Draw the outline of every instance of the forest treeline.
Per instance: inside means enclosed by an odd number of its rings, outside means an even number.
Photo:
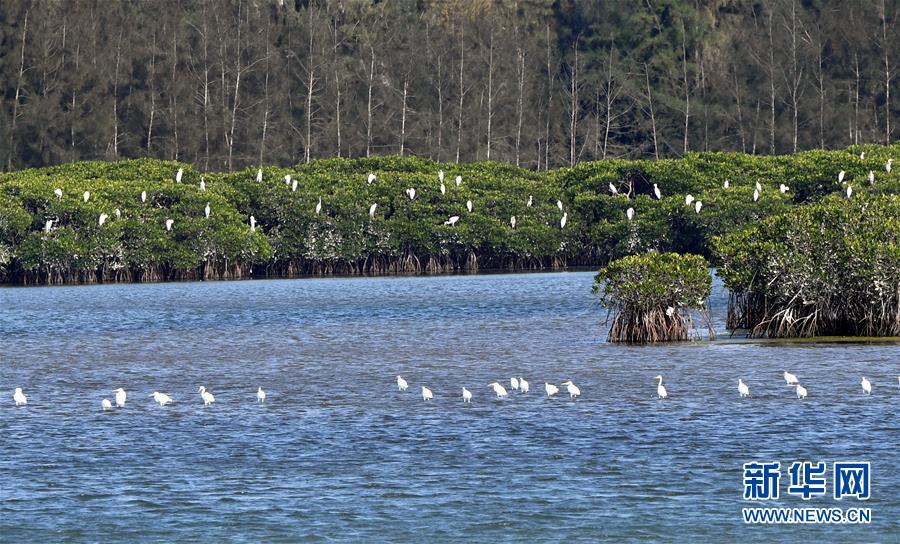
[[[73,161],[148,157],[190,163],[200,171],[234,171],[257,164],[293,165],[319,158],[413,155],[442,162],[500,161],[539,170],[605,158],[659,158],[711,150],[769,154],[892,141],[897,109],[895,71],[900,41],[895,28],[900,1],[734,0],[575,1],[571,0],[343,0],[150,0],[142,2],[89,0],[3,0],[0,9],[0,164],[6,171]]]

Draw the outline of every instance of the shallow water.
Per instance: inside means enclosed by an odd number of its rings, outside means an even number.
[[[394,278],[317,279],[0,289],[0,541],[323,541],[327,540],[674,541],[787,541],[897,542],[900,529],[898,344],[834,344],[721,341],[647,347],[623,347],[604,343],[603,312],[590,293],[591,273],[567,273]],[[864,526],[745,526],[741,507],[774,505],[743,502],[741,464],[755,460],[782,461],[782,497],[774,507],[871,507],[874,521]],[[807,501],[786,494],[788,464],[798,461],[846,460],[872,462],[872,499],[835,501],[830,495]],[[530,380],[532,392],[497,401],[487,384],[517,375]],[[576,401],[543,396],[543,381],[575,380],[584,395]],[[130,393],[126,408],[101,414],[99,402],[121,384]],[[799,402],[780,377],[785,368],[798,374],[810,397]],[[725,294],[717,287],[712,308],[721,333]],[[147,396],[156,390],[171,394],[176,404],[161,409]],[[657,401],[653,376],[662,373],[671,398]],[[10,396],[20,384],[30,399],[27,407],[15,409]],[[217,397],[215,405],[203,408],[196,389],[203,384]],[[751,399],[738,399],[737,377],[751,385]],[[863,396],[859,383],[864,374],[874,383],[874,395]],[[394,382],[399,372],[411,383],[409,392],[399,393]],[[434,402],[424,403],[418,391],[424,383],[435,392]],[[460,402],[462,385],[476,395],[470,407]],[[254,402],[257,384],[269,393],[265,406]]]

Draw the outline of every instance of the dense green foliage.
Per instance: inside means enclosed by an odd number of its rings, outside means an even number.
[[[739,232],[715,239],[714,246],[719,265],[718,274],[732,293],[729,311],[729,328],[748,328],[754,336],[787,337],[827,335],[900,336],[900,197],[893,195],[856,196],[849,198],[833,195],[814,205],[798,207],[778,216],[770,217]]]
[[[687,340],[693,327],[692,310],[705,311],[705,302],[711,292],[712,280],[706,260],[699,255],[648,252],[644,254],[624,257],[613,261],[599,271],[595,278],[594,292],[601,294],[601,303],[613,312],[613,322],[608,338],[612,342],[638,343]]]
[[[264,167],[262,183],[256,181],[256,168],[233,173],[201,173],[182,163],[147,160],[80,163],[0,174],[0,280],[17,283],[127,281],[321,273],[385,273],[597,265],[645,251],[694,253],[710,257],[709,244],[712,237],[735,232],[767,217],[853,186],[856,194],[897,192],[897,176],[885,171],[885,160],[900,151],[894,147],[872,146],[845,150],[807,152],[789,156],[763,157],[732,153],[691,154],[679,160],[642,161],[610,160],[539,173],[498,163],[444,164],[418,158],[328,159],[289,168]],[[704,203],[701,212],[684,202],[686,193]],[[446,194],[441,194],[438,172],[443,170]],[[762,187],[758,201],[753,200],[755,182]],[[173,178],[180,167],[184,172],[180,184]],[[455,225],[445,224],[452,215],[461,217]],[[257,221],[256,231],[250,232],[250,215]],[[785,194],[777,189],[783,182],[791,187]],[[875,184],[867,182],[869,171],[875,171]],[[661,190],[661,200],[653,195],[653,184]],[[843,185],[837,181],[840,170],[846,171]],[[203,210],[208,201],[211,213],[207,220]],[[173,220],[171,232],[165,229],[166,219]],[[99,225],[100,214],[109,216],[104,225]],[[369,216],[370,205],[378,204],[373,217]],[[92,193],[87,203],[83,199],[84,190]],[[416,189],[414,201],[405,191]],[[633,220],[625,215],[633,207]],[[565,212],[566,226],[559,226]],[[321,197],[321,213],[315,211]]]

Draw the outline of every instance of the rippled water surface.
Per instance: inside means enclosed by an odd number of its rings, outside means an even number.
[[[723,340],[654,347],[622,347],[604,343],[603,312],[590,294],[590,272],[437,277],[275,280],[236,282],[0,289],[0,540],[5,541],[413,541],[785,541],[898,542],[900,533],[900,398],[897,344],[798,344]],[[777,506],[871,507],[874,521],[868,526],[748,527],[741,520],[742,496],[741,463],[758,460],[831,462],[846,459],[873,463],[872,500],[836,502],[829,496],[805,502],[786,493],[786,470]],[[530,380],[532,391],[497,401],[487,384],[516,375]],[[543,396],[543,383],[573,379],[584,394],[578,401]],[[121,385],[130,393],[126,407],[102,414],[99,401]],[[798,374],[810,397],[799,402],[780,377],[785,368]],[[671,398],[657,401],[653,376],[662,373]],[[21,385],[29,397],[28,407],[14,408],[11,390]],[[176,400],[162,409],[147,396],[158,389]],[[204,408],[197,390],[204,384],[218,401]],[[875,384],[872,397],[863,396],[859,383],[864,374]],[[750,384],[752,398],[738,399],[737,378]],[[724,309],[720,288],[713,303],[720,330]],[[423,384],[434,390],[434,400],[425,404],[418,391]],[[471,406],[461,404],[461,386],[475,393]],[[264,406],[254,402],[258,384],[269,393]],[[396,374],[410,381],[409,392],[397,392]]]

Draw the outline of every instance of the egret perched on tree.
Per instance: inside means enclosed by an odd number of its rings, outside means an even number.
[[[655,184],[654,182],[653,187],[654,194],[657,199],[661,199],[662,197],[661,191],[656,183]]]
[[[89,191],[85,191],[83,194],[83,200],[86,204],[87,203],[90,197],[90,193]]]
[[[861,385],[864,392],[866,394],[870,395],[872,391],[872,387],[871,383],[866,377],[862,377]]]
[[[321,212],[322,206],[322,200],[320,196],[318,199],[318,201],[315,207],[315,213],[318,214]]]
[[[373,203],[370,207],[369,212],[370,218],[374,218],[375,212],[377,207],[377,203]]]
[[[529,195],[528,201],[527,201],[526,205],[527,207],[531,207],[533,204],[533,195]]]
[[[56,196],[58,200],[61,200],[63,193],[61,189],[62,188],[57,188],[53,191]]]
[[[52,227],[53,222],[52,218],[51,220],[48,220],[45,222],[44,231],[45,234],[49,234],[50,231]]]
[[[165,223],[166,229],[167,231],[171,231],[174,221],[173,219],[166,219]]]
[[[796,383],[796,392],[798,399],[805,399],[807,396],[807,389],[798,383],[797,385]]]
[[[455,182],[457,187],[461,185],[462,181],[462,177],[461,175],[457,175],[455,178]]]
[[[519,388],[522,393],[527,393],[530,389],[530,384],[523,378],[519,378]]]
[[[508,394],[506,389],[501,385],[497,382],[494,382],[488,385],[492,387],[498,398],[504,397]]]
[[[467,200],[466,206],[469,213],[471,213],[473,210],[473,204],[471,200]]]
[[[266,398],[266,394],[264,390],[259,385],[257,393],[257,397],[258,403],[264,403]]]
[[[557,206],[560,211],[563,211],[563,203],[558,198],[557,202]]]
[[[464,403],[470,403],[472,398],[472,394],[466,387],[462,387],[462,397],[464,401]]]
[[[685,204],[686,206],[690,206],[694,200],[694,196],[691,194],[687,194],[685,198]]]
[[[111,409],[112,405],[109,399],[108,399],[103,398],[101,402],[101,407],[103,411],[107,411]]]
[[[726,189],[727,189],[730,187],[730,183],[729,180],[726,179],[723,184],[723,188]]]
[[[404,379],[399,375],[398,375],[396,380],[398,387],[399,391],[406,391],[408,387],[408,382]]]
[[[183,173],[183,169],[179,168],[175,175],[175,180],[178,184],[182,181]]]
[[[98,223],[100,227],[101,226],[105,223],[109,216],[105,213],[101,213],[98,219]]]
[[[562,217],[560,221],[560,229],[565,228],[565,226],[567,222],[567,212],[565,212]]]
[[[291,183],[291,179],[292,179],[290,174],[286,174],[284,177],[285,185],[290,185]]]
[[[442,181],[440,185],[440,190],[442,195],[446,194],[446,187],[444,183]]]
[[[406,191],[407,194],[410,199],[410,200],[414,200],[416,195],[416,191],[415,188],[408,188]]]
[[[865,158],[865,151],[861,151],[860,155],[859,156],[860,160],[864,160]]]
[[[614,184],[610,182],[608,185],[610,191],[613,196],[614,194],[614,196],[618,194],[618,190],[614,185]]]
[[[127,395],[124,389],[120,387],[113,391],[116,395],[115,396],[116,407],[124,407],[127,399]]]
[[[515,229],[516,227],[516,218],[515,216],[511,216],[510,220],[511,228]]]
[[[259,168],[257,172],[256,179],[256,180],[258,183],[262,182],[263,178],[263,172],[262,168]]]
[[[22,406],[27,405],[27,397],[23,392],[21,387],[16,387],[14,393],[13,398],[16,406]]]
[[[198,390],[200,394],[205,406],[208,406],[215,402],[215,398],[212,394],[208,392],[204,386],[200,386]]]
[[[695,211],[698,215],[699,214],[701,210],[703,205],[702,201],[699,201],[699,200],[695,202]]]
[[[753,201],[756,202],[757,202],[760,196],[760,191],[757,189],[755,189],[753,195]]]
[[[757,181],[755,183],[755,188],[756,190],[761,192],[762,188],[761,184]]]
[[[892,162],[893,158],[889,158],[886,163],[885,166],[886,172],[889,173],[891,172]]]
[[[779,187],[779,191],[783,194],[787,193],[789,191],[789,187],[786,185],[782,183]]]
[[[296,192],[298,186],[298,182],[295,178],[292,182],[292,184],[291,188],[292,192]]]
[[[461,216],[450,216],[448,220],[444,222],[444,225],[448,225],[453,226],[459,221],[460,217]]]
[[[566,386],[567,391],[570,395],[570,398],[575,398],[581,395],[580,389],[570,380],[560,384]]]
[[[121,211],[119,208],[115,208],[114,213],[116,217],[116,219],[120,219],[121,217]]]
[[[846,191],[846,195],[848,199],[852,197],[852,195],[853,191],[852,186],[848,185]]]
[[[556,385],[545,382],[545,390],[547,394],[548,398],[558,393],[559,391],[558,387]]]
[[[654,378],[659,380],[657,388],[658,399],[663,399],[667,398],[667,392],[666,388],[662,384],[662,377],[663,376],[659,375]]]
[[[783,377],[786,383],[786,385],[791,386],[795,385],[799,383],[798,379],[796,375],[786,371],[783,372]]]
[[[208,201],[204,209],[205,217],[209,219],[211,211],[210,207],[210,203]]]
[[[374,173],[370,173],[368,174],[367,183],[369,184],[374,183],[372,182],[376,181],[377,177]]]
[[[743,381],[742,383],[742,379],[739,379],[738,389],[741,398],[748,397],[749,397],[749,388]]]
[[[202,191],[206,191],[206,188],[205,179],[201,177],[200,185],[199,186]]]
[[[150,397],[161,406],[165,406],[173,402],[173,399],[164,393],[154,392]]]
[[[250,232],[255,232],[256,223],[256,219],[252,214],[249,218]]]
[[[668,317],[673,317],[675,313],[675,308],[671,306],[668,306],[665,312]]]
[[[519,382],[517,378],[513,377],[511,378],[510,379],[510,386],[511,390],[515,390],[514,391],[519,389]]]
[[[146,191],[142,191],[141,194],[141,199],[142,203],[145,203],[146,201],[147,195]]]
[[[634,208],[631,207],[626,210],[626,214],[627,218],[629,221],[633,219],[635,211],[634,212]]]
[[[443,170],[439,170],[438,175],[439,180],[442,184],[445,176]]]
[[[845,176],[845,171],[843,170],[841,170],[838,175],[838,179],[839,183],[843,183]]]
[[[869,180],[870,184],[874,184],[875,180],[875,176],[874,171],[872,171],[870,170],[868,174],[868,182]]]
[[[427,387],[425,385],[421,387],[423,399],[425,401],[433,399],[433,394],[431,390]]]

